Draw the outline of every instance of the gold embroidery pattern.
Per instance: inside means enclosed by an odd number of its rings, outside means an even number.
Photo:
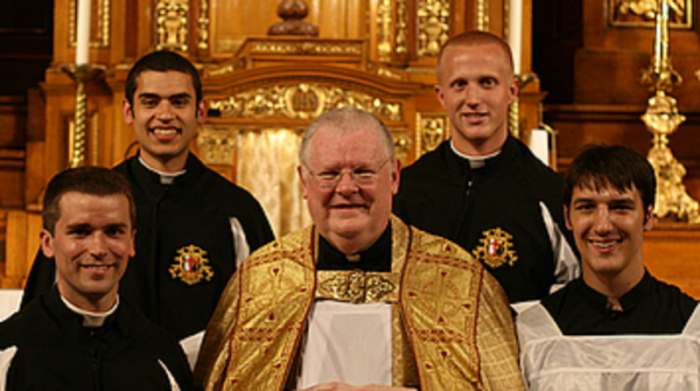
[[[352,271],[317,271],[317,284],[316,297],[332,299],[340,301],[348,301],[354,303],[361,303],[384,302],[396,301],[397,297],[395,291],[398,285],[396,277],[388,273],[380,273],[364,272],[360,270]]]
[[[415,356],[418,360],[417,369],[422,380],[421,389],[459,390],[464,388],[465,382],[477,385],[479,380],[478,359],[474,330],[476,326],[478,299],[481,282],[480,278],[482,266],[474,261],[470,255],[456,245],[428,235],[413,229],[414,233],[410,251],[417,261],[408,263],[404,275],[401,305],[406,315],[408,331],[412,338]]]
[[[193,285],[198,283],[204,279],[209,282],[214,274],[211,268],[208,264],[209,260],[204,256],[208,253],[199,247],[194,245],[189,245],[177,250],[178,255],[174,258],[175,262],[169,270],[173,279],[179,279],[189,285]]]
[[[308,228],[288,235],[284,244],[278,241],[262,248],[241,266],[241,286],[240,307],[230,349],[230,360],[226,371],[227,375],[222,390],[273,390],[282,389],[306,319],[307,314],[313,300],[314,277],[311,250],[311,242],[312,230]]]
[[[483,238],[479,239],[481,245],[473,250],[473,256],[480,261],[492,268],[496,268],[506,264],[512,266],[517,261],[518,257],[513,248],[512,235],[500,228],[483,231]]]

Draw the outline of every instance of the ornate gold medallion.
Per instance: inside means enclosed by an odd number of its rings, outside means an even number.
[[[204,256],[208,253],[199,247],[194,245],[189,245],[177,250],[178,255],[174,258],[174,262],[171,266],[169,270],[173,279],[179,279],[189,285],[193,285],[198,283],[203,279],[210,281],[214,274],[211,268],[208,264],[209,260]]]
[[[518,258],[516,253],[513,248],[512,235],[500,228],[495,228],[489,230],[483,231],[483,238],[479,239],[481,245],[475,248],[472,252],[474,257],[482,262],[492,268],[496,268],[506,264],[512,266],[516,262]]]

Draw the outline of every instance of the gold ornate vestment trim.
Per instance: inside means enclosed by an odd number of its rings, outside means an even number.
[[[391,273],[401,276],[398,303],[392,303],[392,368],[394,385],[420,386],[424,390],[461,391],[470,387],[478,388],[486,383],[499,385],[498,389],[522,389],[522,380],[515,358],[515,342],[511,334],[493,338],[486,346],[477,346],[477,318],[481,319],[480,330],[492,332],[503,327],[512,334],[512,326],[504,292],[492,277],[483,273],[483,266],[472,259],[467,252],[450,242],[407,226],[392,215],[392,260]],[[295,379],[287,379],[299,351],[301,340],[316,292],[315,247],[319,235],[311,227],[293,233],[266,246],[252,255],[237,272],[225,292],[208,328],[196,372],[199,382],[204,382],[205,390],[282,390],[285,384],[293,384]],[[492,309],[483,299],[501,303]],[[477,350],[481,347],[488,351],[480,358]],[[420,372],[420,385],[416,371]],[[479,367],[490,369],[482,372]],[[485,380],[479,377],[492,376]]]
[[[254,118],[258,119],[265,118],[314,119],[324,113],[339,107],[349,106],[363,109],[372,113],[385,120],[394,121],[401,121],[403,117],[403,107],[401,103],[390,103],[364,93],[337,87],[333,87],[312,83],[302,83],[298,84],[277,85],[239,93],[228,98],[210,101],[210,108],[221,110],[221,117]]]
[[[441,47],[449,39],[449,27],[450,5],[449,0],[421,0],[418,6],[419,29],[418,38],[419,43],[418,56],[437,56]]]
[[[95,35],[96,40],[92,40],[93,36],[91,30],[91,38],[89,44],[90,48],[108,48],[110,44],[111,16],[110,10],[111,8],[110,0],[97,0],[97,31],[95,31],[96,37]],[[69,39],[70,47],[76,47],[76,34],[77,28],[76,23],[76,6],[77,0],[70,0],[69,5]]]
[[[316,298],[330,299],[355,303],[392,302],[398,301],[398,288],[400,281],[400,276],[389,273],[367,272],[360,270],[352,271],[317,271]]]

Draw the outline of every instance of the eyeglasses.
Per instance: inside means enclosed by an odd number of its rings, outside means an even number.
[[[392,159],[390,157],[376,167],[364,165],[354,168],[348,171],[344,170],[327,169],[319,172],[315,172],[305,165],[306,169],[314,178],[321,189],[332,189],[336,187],[346,172],[350,175],[351,180],[358,186],[370,186],[376,183],[378,176],[378,172]]]

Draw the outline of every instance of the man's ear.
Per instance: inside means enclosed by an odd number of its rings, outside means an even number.
[[[297,172],[302,186],[302,191],[304,199],[308,199],[308,186],[307,179],[304,174],[304,170],[303,165],[299,165],[297,168]]]
[[[649,231],[653,229],[654,216],[653,213],[654,208],[653,205],[649,205],[646,211],[644,221],[644,225],[643,227],[644,231]]]
[[[133,124],[134,120],[134,115],[132,106],[126,98],[124,98],[122,102],[122,112],[124,121],[126,125],[131,126]]]
[[[400,172],[402,167],[401,162],[398,158],[394,158],[391,163],[392,187],[392,195],[397,195],[400,184]]]
[[[136,229],[132,229],[130,241],[131,250],[130,250],[129,255],[132,259],[136,254],[135,240],[136,236]]]
[[[519,85],[519,78],[514,76],[512,81],[509,87],[510,97],[510,102],[508,103],[513,103],[517,98],[518,97]]]
[[[441,86],[439,84],[435,84],[434,87],[434,91],[438,100],[443,108],[444,110],[445,108],[444,97],[444,93]]]
[[[55,254],[54,245],[54,240],[52,235],[47,229],[42,229],[40,233],[40,242],[42,251],[45,256],[50,259],[54,258]]]
[[[566,227],[571,231],[573,231],[572,225],[570,219],[569,213],[569,209],[567,205],[563,205],[563,210],[564,214],[565,222]]]
[[[202,98],[197,106],[197,121],[200,125],[205,123],[208,117],[208,113],[209,105],[207,100],[203,98]]]

